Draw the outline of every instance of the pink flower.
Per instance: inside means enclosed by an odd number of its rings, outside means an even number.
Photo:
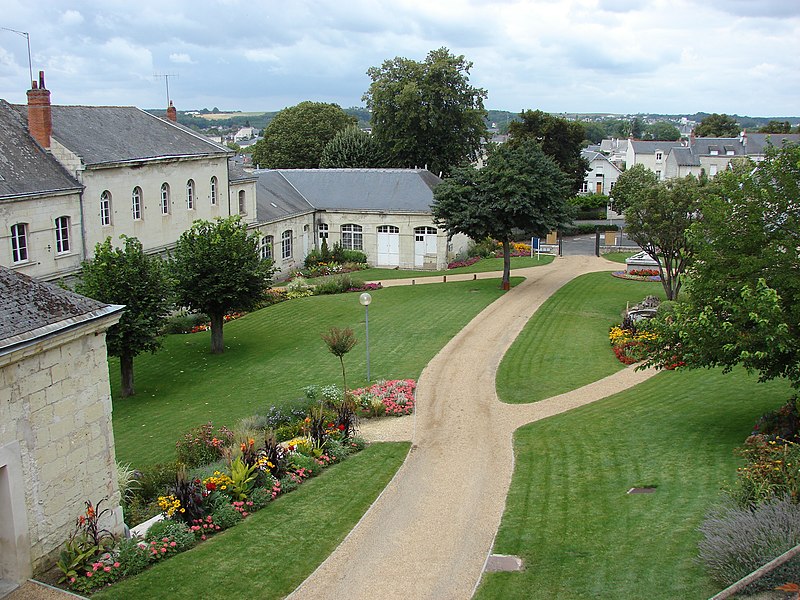
[[[110,572],[111,571],[111,567],[109,566],[107,566],[102,569],[106,572]]]
[[[86,577],[90,577],[89,578],[93,576],[93,572],[91,571],[87,571],[86,573]]]
[[[120,563],[118,562],[114,562],[113,565],[115,568],[119,568],[120,567]]]
[[[166,553],[167,549],[166,547],[162,547],[161,550],[162,553]]]
[[[176,546],[176,542],[175,541],[171,541],[173,542],[170,542],[170,547],[174,547]]]
[[[202,540],[206,540],[207,539],[206,535],[202,535],[200,539]]]

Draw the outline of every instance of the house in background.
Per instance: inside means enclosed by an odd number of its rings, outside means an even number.
[[[0,398],[0,589],[6,581],[12,586],[52,566],[62,546],[74,530],[75,522],[87,500],[95,504],[105,498],[102,508],[111,509],[100,525],[114,533],[123,533],[123,523],[117,480],[111,415],[112,411],[105,338],[106,329],[117,323],[124,307],[104,304],[0,266]]]
[[[16,148],[22,148],[20,125],[27,128],[30,146],[38,145],[38,152],[28,149],[28,155],[8,152],[18,162],[30,155],[43,164],[47,158],[56,160],[72,181],[73,192],[68,209],[49,203],[35,205],[18,201],[20,185],[0,196],[3,238],[26,228],[33,242],[24,256],[14,250],[14,241],[7,241],[0,253],[0,264],[46,279],[54,279],[76,271],[82,260],[91,258],[95,245],[110,236],[116,244],[121,234],[138,237],[146,252],[159,253],[172,248],[179,237],[196,220],[241,214],[246,222],[256,222],[255,180],[238,171],[232,182],[228,160],[233,152],[178,124],[174,106],[168,107],[166,120],[134,107],[57,106],[50,103],[50,91],[45,88],[44,77],[41,72],[39,82],[33,82],[26,105],[0,104],[0,123],[6,136],[13,134]],[[1,144],[0,174],[3,178],[7,144]],[[49,251],[42,243],[46,237],[52,238]],[[54,266],[51,256],[56,248],[57,260]],[[37,181],[21,171],[26,181]]]
[[[625,168],[629,169],[638,164],[642,165],[656,173],[657,177],[662,180],[666,178],[666,159],[668,154],[671,149],[680,147],[685,144],[680,141],[652,141],[628,140],[625,162]]]
[[[580,192],[581,194],[593,193],[609,195],[621,173],[620,169],[606,156],[602,152],[590,150],[581,150],[581,156],[589,163],[589,170],[584,179]]]
[[[274,258],[276,266],[282,274],[303,265],[304,258],[311,250],[320,248],[324,238],[329,248],[338,243],[344,248],[364,251],[371,265],[390,268],[435,269],[445,268],[449,258],[467,249],[468,237],[459,234],[449,239],[446,231],[437,227],[432,218],[433,189],[442,180],[425,169],[298,169],[258,171],[258,225],[264,254]]]

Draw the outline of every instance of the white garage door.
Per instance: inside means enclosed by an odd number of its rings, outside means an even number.
[[[414,229],[415,235],[415,267],[421,268],[426,267],[435,268],[436,262],[437,229],[432,227],[418,227]]]
[[[382,225],[377,228],[377,264],[381,266],[399,266],[400,262],[399,241],[399,227],[388,225]]]

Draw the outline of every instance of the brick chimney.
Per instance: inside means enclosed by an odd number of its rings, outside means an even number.
[[[169,105],[167,109],[166,114],[167,119],[177,123],[177,112],[174,106],[172,101],[170,99]]]
[[[36,81],[32,81],[32,89],[27,91],[28,107],[28,126],[30,135],[45,149],[49,149],[52,131],[52,115],[50,97],[50,91],[45,88],[44,71],[40,71],[38,86]]]

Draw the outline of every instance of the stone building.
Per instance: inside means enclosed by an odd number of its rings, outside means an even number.
[[[118,321],[123,307],[104,304],[0,266],[0,397],[0,580],[18,583],[53,564],[61,547],[73,531],[76,518],[82,511],[86,500],[96,504],[105,497],[104,507],[113,509],[101,525],[115,533],[122,533],[123,524],[117,480],[111,416],[112,412],[105,338],[105,331]]]
[[[284,274],[293,268],[302,266],[304,258],[310,251],[321,247],[322,239],[326,239],[329,247],[339,242],[344,248],[364,251],[371,266],[410,269],[443,269],[452,257],[466,249],[468,237],[458,234],[449,239],[446,230],[436,227],[432,218],[433,189],[442,180],[425,169],[288,169],[257,171],[258,218],[256,228],[261,234],[262,255],[273,258],[279,271]]]
[[[175,107],[170,106],[164,119],[133,107],[52,105],[42,72],[28,93],[28,105],[12,105],[0,100],[0,137],[13,141],[0,144],[0,264],[33,276],[51,280],[76,272],[82,260],[91,259],[95,245],[110,236],[116,245],[121,234],[138,237],[147,252],[158,253],[172,248],[182,233],[197,219],[207,220],[239,214],[250,224],[256,219],[255,179],[228,165],[233,152],[177,123]],[[47,165],[48,171],[42,175],[39,165]],[[60,171],[58,183],[51,172]],[[24,243],[26,252],[17,251]]]

